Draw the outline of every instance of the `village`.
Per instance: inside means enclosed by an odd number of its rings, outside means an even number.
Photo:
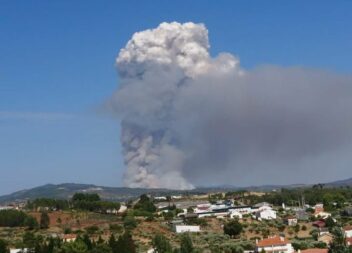
[[[155,240],[161,236],[174,251],[180,246],[185,236],[192,242],[192,252],[240,252],[249,253],[254,252],[301,253],[325,253],[337,247],[338,240],[346,249],[352,249],[352,209],[348,197],[351,189],[308,189],[305,197],[301,190],[289,190],[290,195],[299,193],[300,198],[285,203],[280,200],[286,197],[287,191],[259,192],[240,191],[236,192],[220,192],[204,194],[165,195],[157,194],[144,194],[139,198],[120,203],[111,203],[101,200],[98,195],[77,193],[71,200],[58,200],[40,199],[0,206],[0,239],[5,241],[11,253],[26,252],[31,252],[35,238],[41,238],[41,242],[54,238],[68,245],[79,243],[84,238],[92,243],[106,243],[115,238],[119,238],[128,233],[134,246],[135,252],[165,252],[159,249]],[[21,224],[4,226],[4,219],[1,214],[7,212],[18,212],[34,219],[31,223],[27,221]],[[312,203],[311,196],[322,195],[322,202]],[[331,202],[327,202],[327,195],[331,195]],[[42,225],[44,216],[47,220],[47,224]],[[32,241],[28,242],[25,237],[31,237]],[[114,252],[123,252],[116,250],[110,249]],[[342,200],[341,194],[345,196]]]

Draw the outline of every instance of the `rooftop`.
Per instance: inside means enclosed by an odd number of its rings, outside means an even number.
[[[259,247],[277,246],[282,245],[288,244],[291,242],[289,241],[283,237],[277,236],[273,237],[272,237],[264,239],[258,242],[257,245]]]

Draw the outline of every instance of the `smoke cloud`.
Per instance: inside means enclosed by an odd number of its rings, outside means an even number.
[[[109,101],[109,107],[121,120],[122,128],[121,139],[126,170],[124,180],[125,184],[130,187],[141,187],[183,189],[190,189],[197,185],[227,183],[236,184],[251,183],[250,178],[261,177],[264,183],[275,177],[289,183],[286,177],[302,172],[308,174],[328,165],[327,161],[341,157],[348,161],[352,134],[352,78],[348,75],[341,75],[319,70],[298,67],[284,68],[276,66],[264,66],[248,71],[242,69],[238,58],[228,53],[222,53],[212,58],[209,53],[208,31],[203,24],[183,23],[161,23],[156,29],[135,33],[125,47],[120,52],[116,60],[120,83],[119,88]]]

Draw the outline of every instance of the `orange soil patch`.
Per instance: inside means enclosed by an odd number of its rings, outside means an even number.
[[[70,213],[69,213],[57,211],[55,212],[49,212],[48,214],[50,221],[50,225],[48,226],[56,226],[60,225],[59,220],[60,217],[61,221],[61,225],[67,225],[71,224],[73,219],[73,215]],[[38,222],[39,224],[41,213],[39,212],[30,212],[29,215],[33,216]]]

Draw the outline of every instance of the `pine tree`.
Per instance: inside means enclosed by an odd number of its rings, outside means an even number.
[[[43,212],[41,213],[40,222],[40,227],[41,229],[45,229],[49,227],[50,221],[50,220],[49,216],[47,212]]]

